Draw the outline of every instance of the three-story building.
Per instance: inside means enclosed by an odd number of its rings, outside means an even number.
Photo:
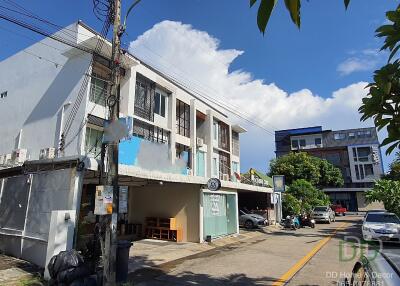
[[[375,181],[379,179],[384,173],[380,147],[376,129],[372,127],[341,130],[323,130],[321,126],[310,127],[276,131],[275,134],[276,154],[277,158],[291,152],[306,152],[313,156],[325,159],[340,169],[344,180],[344,186],[341,188],[327,188],[323,190],[329,194],[333,203],[342,205],[351,211],[364,210],[368,208],[365,202],[364,192],[372,188]]]

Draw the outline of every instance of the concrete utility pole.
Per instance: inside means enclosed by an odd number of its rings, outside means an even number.
[[[108,145],[107,155],[108,169],[106,179],[106,185],[113,187],[113,193],[112,214],[109,220],[109,226],[106,230],[105,241],[104,271],[103,284],[107,286],[116,284],[116,258],[118,241],[117,240],[117,223],[118,217],[119,195],[118,172],[118,139],[114,142],[109,142]],[[109,0],[114,2],[114,10],[113,37],[112,44],[111,67],[111,83],[109,90],[109,95],[107,99],[107,104],[110,110],[109,117],[110,124],[119,119],[119,108],[120,62],[120,36],[122,35],[121,16],[121,0]]]

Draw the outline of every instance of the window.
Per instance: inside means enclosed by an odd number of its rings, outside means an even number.
[[[137,73],[136,80],[135,94],[134,109],[134,115],[142,118],[152,122],[154,121],[154,117],[155,103],[154,104],[155,96],[155,84],[150,81],[144,77]]]
[[[176,123],[177,133],[183,136],[191,138],[190,137],[190,106],[187,104],[177,99],[176,106]]]
[[[224,176],[222,175],[228,175],[230,179],[230,169],[231,171],[230,164],[229,155],[224,152],[219,152],[219,165],[220,179],[223,180],[224,180]]]
[[[364,179],[365,175],[364,177],[364,169],[362,165],[359,165],[360,177],[361,180]]]
[[[9,92],[5,91],[0,94],[0,98],[2,99],[7,97],[7,93]]]
[[[163,117],[165,117],[166,113],[166,109],[167,95],[159,91],[156,91],[154,97],[154,113],[155,113]]]
[[[299,148],[299,144],[298,140],[292,140],[291,144],[292,146],[292,148]]]
[[[346,134],[344,133],[334,133],[334,139],[337,140],[342,140],[346,138]]]
[[[94,103],[104,106],[106,105],[107,92],[108,86],[107,81],[104,79],[100,78],[100,76],[94,73],[93,74],[91,80],[89,100]]]
[[[355,133],[353,132],[349,132],[348,135],[349,140],[350,139],[354,139],[355,137]]]
[[[205,177],[205,152],[203,152],[198,150],[196,156],[196,175],[198,176]]]
[[[218,177],[218,169],[217,158],[213,158],[213,175],[216,177]]]
[[[88,127],[86,128],[85,141],[85,152],[90,155],[98,156],[100,154],[101,150],[103,131],[96,129]]]
[[[139,120],[134,121],[133,130],[133,135],[137,136],[138,137],[152,142],[163,143],[163,144],[169,142],[169,132],[165,130],[162,128],[148,124]]]
[[[355,165],[356,179],[359,180],[360,180],[360,175],[358,165]]]
[[[353,153],[353,157],[354,161],[355,161],[359,160],[357,158],[357,152],[355,147],[352,148]]]
[[[358,147],[357,149],[358,161],[363,162],[368,162],[370,158],[371,152],[371,148],[369,147]]]
[[[322,139],[320,138],[315,138],[315,145],[317,145],[317,146],[322,144]]]
[[[373,176],[374,175],[373,166],[372,164],[366,164],[364,165],[365,175],[366,177],[371,176]]]
[[[300,147],[305,147],[306,145],[306,140],[304,139],[300,139],[299,142]]]
[[[224,124],[223,122],[219,122],[218,127],[219,127],[218,134],[218,147],[225,150],[229,151],[229,129],[228,125]]]
[[[357,132],[357,137],[362,138],[370,137],[372,136],[371,131],[372,130],[362,130]]]
[[[213,136],[214,140],[218,140],[218,124],[215,120],[213,123]]]
[[[238,133],[233,131],[232,134],[232,154],[236,156],[239,156],[240,152],[239,138],[239,134]]]

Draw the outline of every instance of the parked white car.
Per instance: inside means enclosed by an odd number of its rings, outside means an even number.
[[[362,227],[363,240],[367,241],[371,241],[375,240],[386,241],[400,242],[400,220],[395,214],[386,212],[369,212],[364,219]]]

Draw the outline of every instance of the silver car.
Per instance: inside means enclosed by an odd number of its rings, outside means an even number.
[[[346,279],[344,284],[347,286],[374,285],[396,286],[400,285],[400,248],[386,248],[377,252],[374,250],[367,251],[354,266],[350,281]]]
[[[263,216],[256,214],[246,213],[245,211],[241,210],[240,209],[239,224],[240,226],[244,226],[246,229],[250,229],[261,226],[265,226],[267,221]]]
[[[311,214],[311,218],[312,218],[317,222],[329,222],[327,223],[335,222],[336,218],[335,217],[335,212],[328,206],[316,206],[313,210]]]

